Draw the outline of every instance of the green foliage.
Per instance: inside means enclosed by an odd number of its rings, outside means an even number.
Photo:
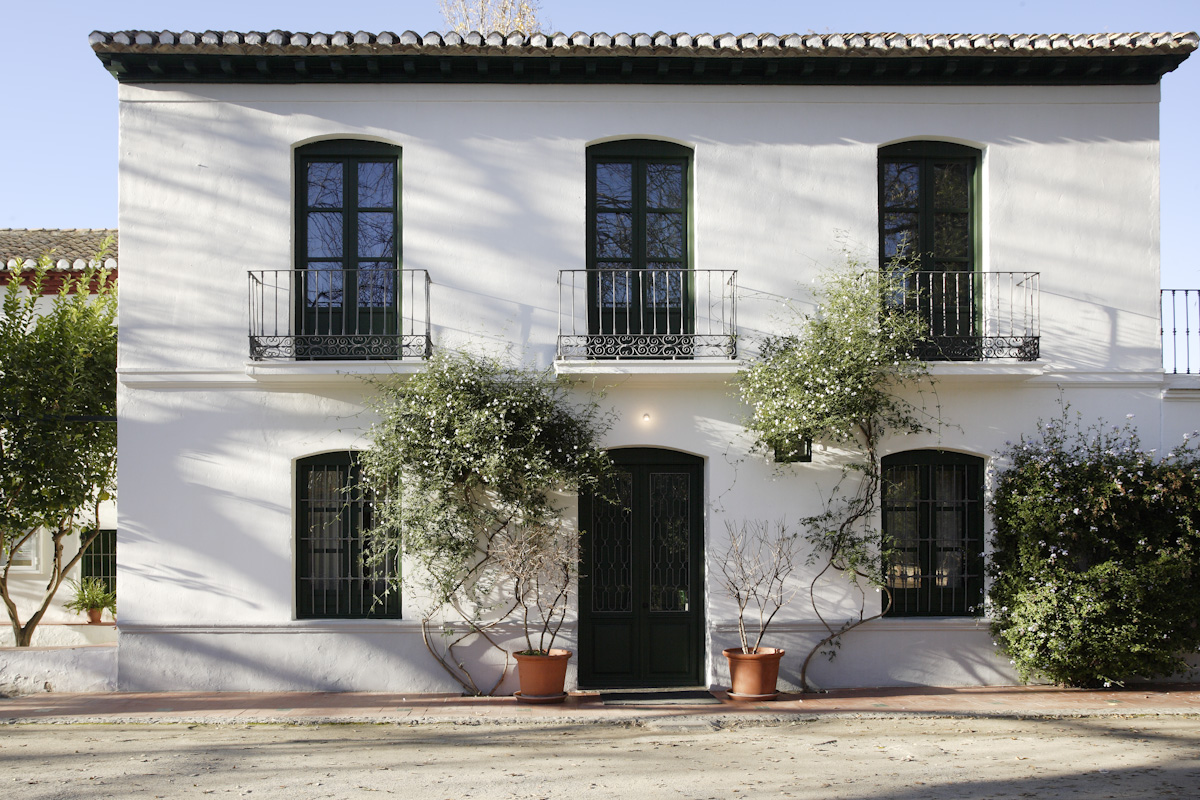
[[[116,594],[108,589],[107,584],[101,579],[94,577],[89,577],[80,582],[72,581],[70,584],[72,599],[63,605],[65,609],[78,613],[82,613],[90,609],[106,609],[115,614],[116,610]]]
[[[562,516],[551,495],[555,492],[595,488],[611,466],[598,441],[612,421],[595,402],[574,403],[565,384],[548,372],[510,366],[496,358],[441,351],[428,361],[426,370],[410,378],[380,381],[376,408],[382,420],[371,431],[372,446],[360,460],[376,496],[372,530],[368,533],[375,560],[402,554],[429,598],[427,620],[450,606],[471,630],[479,631],[487,614],[506,616],[519,607],[537,609],[537,598],[554,597],[553,609],[563,607],[566,586],[546,586],[549,575],[570,576],[577,559],[577,532],[564,546]],[[561,571],[563,550],[570,553],[567,573]]]
[[[1168,675],[1187,668],[1181,656],[1200,647],[1200,595],[1194,588],[1200,573],[1200,461],[1195,444],[1188,441],[1159,460],[1153,451],[1144,451],[1133,429],[1097,423],[1084,428],[1065,406],[1059,419],[1039,423],[1038,434],[1009,447],[1003,454],[1012,464],[1000,474],[992,506],[996,526],[990,570],[993,578],[989,599],[993,630],[1024,680],[1040,676],[1057,683],[1079,686],[1118,684],[1138,676]]]
[[[91,269],[65,281],[61,291],[50,298],[42,291],[51,261],[47,255],[39,260],[30,288],[23,292],[18,274],[11,275],[4,294],[0,328],[0,542],[0,552],[11,554],[40,527],[48,530],[54,543],[50,577],[42,606],[22,625],[7,587],[9,561],[0,564],[0,589],[19,645],[27,643],[67,572],[76,563],[94,536],[82,535],[80,551],[63,559],[62,539],[81,528],[81,516],[109,497],[115,484],[116,424],[90,419],[115,415],[117,330],[115,282],[105,270]]]
[[[886,434],[930,431],[932,418],[899,395],[900,390],[928,379],[927,367],[917,354],[928,324],[899,301],[913,299],[902,283],[908,264],[896,263],[886,272],[848,257],[845,266],[822,277],[815,314],[798,316],[792,331],[765,339],[759,357],[750,363],[740,379],[741,396],[753,412],[746,426],[755,434],[754,448],[788,457],[800,440],[823,441],[861,450],[863,459],[847,464],[822,513],[801,519],[810,547],[809,562],[821,564],[808,589],[813,609],[827,632],[805,659],[800,680],[807,689],[807,668],[818,651],[832,655],[841,635],[872,617],[865,616],[865,596],[857,618],[836,625],[824,619],[816,601],[818,583],[832,571],[857,585],[860,580],[883,589],[887,609],[891,598],[882,582],[882,560],[885,550],[875,523],[880,477],[878,444]]]

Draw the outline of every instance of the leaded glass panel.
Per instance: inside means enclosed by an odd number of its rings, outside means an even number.
[[[613,476],[604,498],[598,497],[595,502],[592,515],[590,575],[592,588],[591,608],[593,612],[627,612],[632,610],[632,577],[633,519],[632,513],[633,495],[633,475],[628,472],[617,472]]]
[[[650,474],[651,586],[650,611],[688,611],[690,604],[690,533],[691,529],[690,476],[686,473],[652,473]]]

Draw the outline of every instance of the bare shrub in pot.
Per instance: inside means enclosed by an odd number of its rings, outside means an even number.
[[[728,544],[718,561],[721,586],[737,606],[740,647],[730,648],[724,651],[729,662],[732,686],[730,697],[763,699],[775,696],[779,662],[785,653],[782,649],[762,646],[764,636],[779,611],[794,599],[799,587],[788,582],[798,563],[800,546],[803,538],[784,523],[750,520],[736,523],[726,522]],[[747,629],[747,615],[757,619],[757,630],[752,638]]]

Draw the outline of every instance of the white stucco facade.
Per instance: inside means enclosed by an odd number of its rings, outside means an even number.
[[[588,145],[614,139],[660,139],[692,149],[692,268],[737,270],[737,337],[742,358],[794,308],[809,309],[815,277],[840,262],[843,245],[868,264],[878,263],[878,152],[884,145],[913,139],[961,143],[979,149],[979,270],[1040,272],[1040,358],[1029,363],[1003,359],[935,364],[936,399],[945,424],[937,434],[887,439],[884,454],[930,447],[969,453],[988,460],[1066,400],[1086,417],[1134,418],[1145,446],[1167,448],[1200,422],[1200,380],[1163,376],[1159,327],[1158,86],[872,86],[182,85],[122,83],[119,90],[121,275],[119,572],[121,585],[119,679],[121,689],[295,689],[449,691],[457,688],[426,653],[417,620],[299,620],[295,600],[296,460],[316,453],[361,448],[370,422],[363,374],[420,369],[420,362],[254,362],[248,358],[247,270],[294,268],[295,148],[323,139],[368,139],[401,147],[402,266],[429,271],[433,346],[504,351],[540,367],[555,364],[559,269],[584,269],[587,221],[585,163]],[[813,464],[776,465],[749,453],[743,408],[731,386],[739,362],[560,362],[584,389],[601,385],[620,418],[606,439],[611,448],[661,447],[703,457],[705,559],[721,551],[726,520],[796,518],[815,513],[839,476],[838,455],[817,443]],[[1015,682],[980,617],[882,619],[848,635],[836,661],[815,663],[809,675],[818,686],[969,685]],[[727,681],[721,650],[735,641],[735,612],[705,564],[703,682]],[[774,625],[772,643],[788,649],[781,677],[794,686],[801,660],[821,630],[802,599]],[[857,597],[837,578],[822,589],[823,610],[833,619],[855,613]]]

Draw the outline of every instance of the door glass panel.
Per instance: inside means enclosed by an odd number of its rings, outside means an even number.
[[[632,273],[621,263],[600,262],[596,277],[600,304],[603,308],[628,308],[632,300]]]
[[[688,473],[650,473],[651,550],[651,580],[650,611],[688,611],[690,604],[690,588],[689,584],[690,558],[689,540],[691,528],[689,478]]]
[[[343,206],[344,181],[343,166],[341,162],[309,162],[307,170],[307,202],[309,207],[316,208],[339,208]]]
[[[906,212],[889,212],[884,214],[884,257],[889,259],[900,255],[915,256],[919,233],[919,214]]]
[[[358,204],[360,208],[394,208],[395,190],[395,163],[361,162],[358,166]]]
[[[596,256],[601,259],[621,258],[626,259],[633,257],[633,217],[631,213],[615,212],[601,212],[596,214]]]
[[[318,264],[310,264],[309,269],[304,272],[304,278],[306,293],[306,300],[308,308],[321,308],[340,307],[343,301],[344,293],[344,271],[340,268],[340,264],[325,266]]]
[[[934,222],[934,255],[939,258],[967,258],[969,254],[970,236],[969,215],[965,213],[940,212],[935,215]]]
[[[659,310],[678,309],[682,303],[684,279],[684,270],[676,268],[673,264],[650,263],[650,267],[655,271],[650,272],[647,289],[647,301]]]
[[[591,548],[592,612],[628,612],[632,610],[631,571],[633,525],[632,510],[633,475],[627,472],[615,473],[606,493],[612,502],[606,502],[597,497],[592,515]]]
[[[884,208],[905,209],[916,209],[919,203],[920,189],[920,166],[914,162],[886,162],[883,166],[883,193],[882,200]]]
[[[599,208],[622,209],[632,208],[633,170],[633,163],[596,163],[596,204]]]
[[[933,164],[934,188],[935,194],[934,201],[936,210],[967,210],[969,206],[970,182],[970,166],[966,163],[951,163]]]
[[[682,259],[684,252],[684,242],[683,215],[679,213],[665,213],[655,212],[646,214],[646,254],[648,259]]]
[[[394,305],[395,291],[395,272],[392,268],[391,262],[360,262],[358,275],[357,296],[359,307],[387,308]]]
[[[309,258],[334,258],[341,257],[343,252],[343,215],[339,212],[310,212],[307,217],[307,254]]]
[[[675,209],[682,208],[684,204],[683,166],[679,164],[648,163],[645,170],[646,192],[646,205],[650,208],[662,208]]]
[[[380,258],[391,257],[394,253],[394,214],[390,212],[359,212],[358,217],[358,232],[357,253],[359,257],[375,257]]]

